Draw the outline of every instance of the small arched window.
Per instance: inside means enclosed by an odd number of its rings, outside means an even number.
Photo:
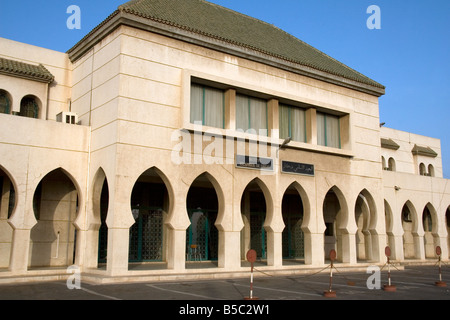
[[[22,99],[20,107],[20,113],[19,115],[24,117],[35,118],[37,119],[39,115],[39,108],[38,103],[36,98],[32,96],[27,96]]]
[[[11,101],[7,92],[3,90],[0,90],[0,113],[10,114],[11,110]]]
[[[429,164],[428,167],[428,175],[432,177],[434,177],[435,176],[434,167],[432,164]]]
[[[424,164],[425,163],[420,163],[419,168],[419,173],[421,176],[425,176],[426,174],[426,168]]]
[[[391,157],[390,159],[389,157],[388,164],[388,170],[391,171],[396,171],[396,167],[395,160]]]
[[[382,164],[382,170],[387,170],[386,163],[386,161],[383,155],[381,160]]]

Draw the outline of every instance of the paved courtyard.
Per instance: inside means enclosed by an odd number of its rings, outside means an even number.
[[[0,285],[0,300],[167,300],[178,301],[207,300],[214,301],[226,300],[240,301],[249,296],[250,278],[235,279],[142,283],[98,285],[80,282],[81,289],[68,289],[66,281],[8,285]],[[391,267],[391,282],[396,288],[396,292],[387,292],[383,290],[383,285],[388,283],[387,267],[383,268],[379,274],[360,272],[355,273],[341,272],[336,268],[333,273],[332,284],[332,290],[336,292],[336,300],[450,300],[450,266],[442,266],[442,277],[444,282],[448,280],[448,287],[436,287],[435,282],[439,280],[438,266],[408,266],[403,270],[397,270]],[[271,276],[254,270],[253,295],[261,301],[276,300],[328,300],[323,296],[323,292],[329,289],[330,281],[329,268],[318,273],[292,276]]]

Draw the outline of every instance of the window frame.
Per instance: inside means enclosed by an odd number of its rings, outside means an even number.
[[[341,134],[341,126],[340,121],[341,117],[336,115],[329,114],[324,112],[317,111],[316,113],[317,133],[317,144],[322,146],[340,149],[342,149]],[[337,124],[338,124],[337,128],[338,142],[338,146],[330,146],[328,142],[327,121],[327,117],[331,118],[332,117],[337,119]],[[324,144],[319,143],[319,122],[318,117],[319,115],[323,115],[324,121],[323,126],[324,130],[323,134],[324,138]]]
[[[279,104],[279,126],[280,138],[283,139],[290,137],[293,141],[307,143],[307,128],[306,111],[305,109],[286,104],[280,103]],[[297,139],[292,135],[292,128],[293,120],[291,115],[293,109],[296,109],[301,111],[304,113],[303,118],[304,118],[303,123],[303,133],[304,137],[303,141],[299,140],[295,140]],[[282,124],[281,109],[283,108],[287,108],[288,110],[288,135],[289,136],[285,137],[281,135],[282,129]]]
[[[224,90],[210,86],[201,84],[194,82],[192,82],[190,86],[191,93],[190,110],[190,123],[194,124],[196,122],[201,120],[193,120],[192,117],[193,108],[192,101],[192,91],[194,86],[200,87],[202,91],[202,104],[201,109],[202,119],[201,121],[203,126],[214,127],[214,128],[225,129],[225,94]],[[217,91],[220,91],[222,95],[222,99],[221,100],[222,104],[221,109],[222,107],[222,122],[221,127],[214,126],[206,123],[206,90],[208,90],[209,89]]]
[[[260,130],[266,130],[266,134],[261,136],[269,136],[269,130],[268,101],[265,99],[255,97],[250,95],[238,93],[236,93],[236,130],[243,130],[244,132],[248,132],[248,130],[255,130],[256,134],[260,136]],[[265,128],[253,128],[251,127],[252,119],[251,106],[251,102],[252,100],[257,101],[264,101],[265,109]],[[247,99],[247,103],[248,121],[246,125],[246,128],[239,128],[238,125],[238,104],[237,102],[239,98],[243,98]]]

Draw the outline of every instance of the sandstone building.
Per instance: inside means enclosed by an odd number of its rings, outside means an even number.
[[[324,267],[331,249],[336,249],[338,262],[352,266],[364,263],[385,263],[385,246],[392,248],[392,259],[398,262],[436,260],[435,248],[440,245],[444,261],[449,259],[450,186],[443,176],[440,140],[380,126],[378,98],[386,93],[384,86],[337,61],[274,26],[202,0],[134,0],[122,5],[65,54],[0,38],[0,250],[0,280],[63,275],[67,266],[78,265],[84,274],[100,280],[167,278],[182,276],[219,277],[246,271],[245,253],[251,248],[257,251],[259,262],[267,271],[294,272],[299,268]]]

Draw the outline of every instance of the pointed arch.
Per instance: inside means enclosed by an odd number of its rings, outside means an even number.
[[[425,258],[435,258],[435,248],[438,244],[438,236],[437,232],[438,228],[437,221],[438,223],[437,212],[432,204],[429,201],[425,206],[422,213],[422,225],[424,233],[424,238]]]
[[[403,235],[403,241],[404,259],[419,257],[420,253],[418,249],[418,239],[417,235],[418,225],[418,219],[417,212],[414,206],[410,200],[407,200],[402,208],[401,215],[402,219]]]
[[[0,165],[0,213],[2,218],[6,217],[5,221],[9,219],[14,215],[17,204],[18,197],[16,196],[17,188],[17,184],[7,169]],[[5,210],[5,212],[2,211]]]
[[[372,260],[376,255],[376,247],[377,241],[375,228],[377,220],[377,211],[375,202],[371,194],[367,189],[363,189],[358,195],[355,205],[355,220],[357,225],[356,240],[356,247],[357,259],[362,260]]]
[[[282,251],[283,259],[292,259],[297,260],[301,258],[303,262],[305,257],[304,233],[306,228],[301,228],[307,224],[310,218],[310,207],[309,200],[305,191],[299,183],[295,181],[288,186],[284,192],[281,205],[282,216],[285,227],[282,234]],[[312,254],[309,251],[308,254]]]
[[[162,262],[167,261],[168,247],[167,227],[166,223],[173,210],[173,189],[167,176],[158,168],[153,166],[142,173],[135,182],[131,191],[130,202],[130,212],[135,222],[130,228],[129,233],[129,250],[128,255],[129,263],[146,261],[151,262]],[[161,264],[160,266],[167,266]]]
[[[8,222],[14,213],[17,206],[16,186],[10,174],[4,167],[0,165],[0,226],[2,242],[0,245],[1,249],[0,250],[1,253],[0,258],[0,268],[8,268],[10,261],[11,249],[13,238],[13,228]]]
[[[345,245],[343,239],[347,233],[345,229],[347,228],[349,218],[348,213],[348,208],[346,200],[342,191],[337,186],[333,186],[328,191],[323,201],[323,217],[325,225],[324,240],[324,250],[325,258],[328,259],[331,249],[336,250],[338,260],[343,262],[350,259],[349,253],[351,248],[349,246],[350,244],[347,240]]]
[[[44,176],[36,187],[33,198],[33,207],[37,224],[31,229],[30,267],[46,267],[67,266],[73,264],[75,259],[75,246],[76,230],[74,222],[79,212],[79,203],[82,203],[80,188],[78,184],[71,174],[66,170],[60,167],[50,172]]]
[[[394,219],[391,206],[390,205],[386,199],[384,199],[384,204],[385,220],[386,238],[387,236],[386,242],[389,247],[393,248],[394,244],[394,240],[393,227]]]
[[[271,224],[273,217],[273,201],[269,190],[264,182],[260,178],[255,178],[246,185],[241,197],[241,213],[244,223],[244,227],[242,230],[241,258],[245,259],[246,252],[250,249],[254,249],[257,253],[258,258],[267,261],[267,242],[268,232],[273,232]]]
[[[93,254],[89,258],[97,257],[97,263],[105,263],[107,260],[108,227],[106,221],[109,205],[109,189],[107,177],[102,167],[99,167],[95,175],[92,186],[91,197],[92,208],[89,216],[88,229],[90,238],[88,242],[88,245]],[[99,265],[93,262],[92,262],[93,265]]]
[[[186,261],[193,261],[203,260],[212,261],[217,261],[223,256],[219,251],[221,247],[219,244],[219,230],[223,230],[221,223],[224,215],[224,197],[222,189],[217,181],[211,173],[205,171],[196,177],[191,184],[188,191],[186,199],[186,209],[191,223],[186,234]]]

